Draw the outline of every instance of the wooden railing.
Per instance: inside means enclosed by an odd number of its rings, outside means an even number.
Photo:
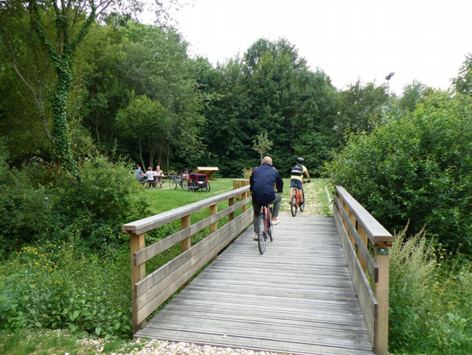
[[[124,233],[130,234],[131,254],[132,302],[132,311],[133,333],[146,326],[146,318],[152,313],[181,287],[185,287],[189,280],[203,267],[209,262],[215,259],[219,252],[225,248],[230,242],[253,222],[252,209],[247,210],[247,205],[253,198],[248,196],[249,186],[245,186],[238,189],[185,206],[150,217],[123,225],[122,229]],[[145,262],[177,244],[181,242],[181,254],[150,274],[146,276]],[[181,230],[164,239],[145,247],[145,233],[179,219],[181,220]],[[192,225],[190,215],[208,207],[211,216]],[[210,234],[197,244],[191,247],[191,236],[209,226]],[[229,215],[229,222],[217,230],[217,221]],[[224,201],[228,201],[228,207],[217,213],[217,204]],[[234,219],[235,212],[241,208],[241,214]],[[242,200],[235,204],[236,196],[242,196]]]
[[[345,255],[368,329],[371,340],[374,345],[374,353],[381,355],[388,354],[388,317],[389,295],[389,250],[392,244],[392,235],[341,186],[336,186],[336,195],[333,207],[333,213]],[[370,285],[371,277],[374,284],[374,291]]]

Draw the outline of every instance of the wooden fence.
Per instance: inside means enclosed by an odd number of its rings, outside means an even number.
[[[333,207],[333,213],[341,241],[343,245],[343,250],[353,279],[357,294],[367,325],[371,339],[374,345],[374,353],[381,355],[388,354],[388,316],[389,294],[389,250],[392,244],[392,235],[341,186],[336,186],[336,195]],[[375,286],[373,291],[370,283],[371,278]]]
[[[245,186],[235,190],[185,206],[150,217],[123,225],[122,229],[124,233],[130,234],[131,254],[132,306],[133,333],[146,326],[146,318],[152,313],[175,292],[181,287],[185,287],[189,280],[203,267],[209,262],[215,259],[219,252],[225,248],[238,235],[252,223],[252,209],[247,210],[247,204],[253,199],[248,196],[249,186]],[[181,254],[152,273],[146,276],[145,262],[177,244],[181,242]],[[145,233],[179,219],[181,220],[181,230],[164,239],[145,247]],[[209,226],[211,234],[195,245],[191,247],[191,236]],[[192,225],[190,215],[208,207],[211,216]],[[217,221],[229,215],[229,221],[221,228],[217,229]],[[217,213],[217,204],[224,201],[228,201],[228,207]],[[242,196],[242,200],[236,204],[234,199],[238,196]],[[241,208],[241,214],[235,219],[235,212]]]

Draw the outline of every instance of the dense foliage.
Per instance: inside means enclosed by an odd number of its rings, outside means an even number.
[[[450,249],[472,252],[472,165],[472,101],[469,97],[438,92],[427,97],[410,113],[402,114],[393,112],[385,117],[386,122],[372,131],[370,135],[362,135],[352,136],[344,149],[328,167],[334,183],[343,186],[385,226],[391,230],[403,228],[410,219],[412,231],[419,231],[425,224],[429,234],[437,234],[440,241]]]
[[[460,258],[453,259],[450,252],[447,252],[440,247],[435,250],[422,232],[410,238],[406,237],[406,229],[394,237],[394,242],[390,252],[389,339],[389,351],[393,354],[456,354],[466,355],[472,353],[472,332],[470,326],[472,319],[472,309],[469,302],[472,291],[472,273],[469,264]]]
[[[4,153],[0,155],[0,212],[3,216],[0,220],[0,256],[3,257],[11,251],[19,248],[24,245],[41,239],[54,240],[58,242],[68,241],[98,249],[120,244],[120,226],[130,220],[138,219],[146,213],[146,204],[136,200],[133,196],[139,187],[135,182],[134,175],[130,174],[130,165],[123,162],[112,162],[107,158],[99,155],[88,158],[79,164],[78,168],[82,178],[82,183],[78,185],[65,174],[62,169],[37,157],[32,160],[20,170],[8,166],[4,145],[0,145]]]

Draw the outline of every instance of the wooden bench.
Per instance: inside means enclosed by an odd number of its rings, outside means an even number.
[[[158,183],[160,186],[160,188],[161,190],[164,182],[161,176],[161,181],[157,181],[149,182],[145,180],[146,181],[141,181],[139,182],[147,187],[145,188],[150,188],[150,184],[154,184],[152,185],[157,186]]]

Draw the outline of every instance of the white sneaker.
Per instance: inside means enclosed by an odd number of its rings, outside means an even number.
[[[277,225],[281,222],[276,218],[275,220],[273,219],[271,224],[273,225]]]
[[[258,241],[258,233],[255,233],[255,235],[253,239],[254,241]]]

